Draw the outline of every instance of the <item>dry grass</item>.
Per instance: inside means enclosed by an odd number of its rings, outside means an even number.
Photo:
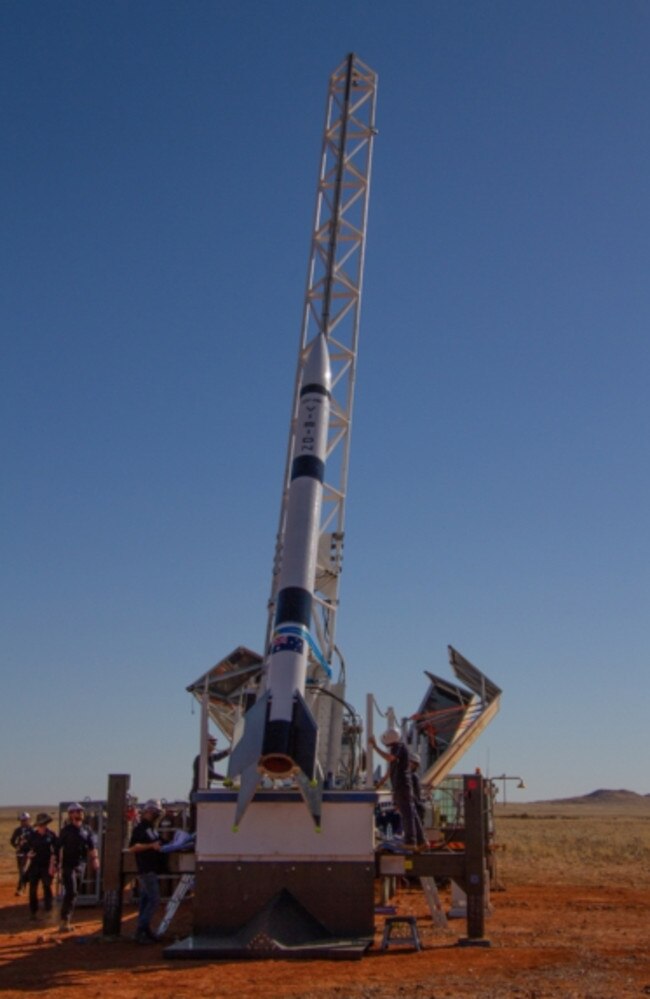
[[[525,806],[507,806],[497,809],[496,822],[499,870],[505,883],[524,884],[558,883],[580,885],[623,885],[641,887],[650,885],[650,801],[635,805],[604,804],[600,805],[584,805],[541,803]]]

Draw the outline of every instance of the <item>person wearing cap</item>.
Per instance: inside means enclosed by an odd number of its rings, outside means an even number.
[[[226,776],[214,770],[214,765],[229,755],[231,749],[228,749],[216,752],[217,740],[215,736],[209,734],[208,741],[208,781],[217,780],[225,780]],[[193,779],[189,797],[190,805],[189,832],[193,834],[196,830],[196,805],[194,796],[199,787],[200,754],[194,758],[193,765]]]
[[[71,919],[79,889],[83,879],[87,862],[89,862],[93,871],[99,870],[99,857],[96,837],[89,825],[84,822],[84,808],[79,802],[69,804],[67,809],[68,821],[61,830],[59,836],[59,862],[63,886],[60,931],[65,932],[72,930]]]
[[[15,895],[18,896],[23,894],[27,881],[24,870],[26,861],[27,850],[26,843],[29,835],[33,828],[30,821],[31,817],[28,812],[23,812],[18,815],[19,824],[14,830],[10,839],[10,843],[15,852],[18,875],[18,880]]]
[[[140,820],[133,829],[128,848],[135,856],[138,873],[138,882],[140,891],[139,908],[136,928],[135,941],[142,944],[154,942],[158,939],[151,929],[150,922],[158,907],[160,899],[159,875],[162,869],[161,842],[155,823],[162,813],[161,803],[150,798],[142,807]]]
[[[409,755],[409,751],[398,730],[391,728],[382,734],[381,740],[386,750],[380,748],[373,736],[370,740],[370,744],[389,765],[389,773],[394,803],[401,816],[404,835],[404,847],[410,850],[418,851],[426,848],[427,844],[421,821],[416,808]]]
[[[56,861],[58,850],[58,839],[55,833],[47,827],[54,820],[48,813],[42,812],[37,814],[33,829],[26,840],[26,875],[29,885],[29,900],[30,918],[34,920],[38,918],[38,886],[41,881],[43,888],[43,905],[46,913],[51,912],[53,900],[52,882],[56,869]]]

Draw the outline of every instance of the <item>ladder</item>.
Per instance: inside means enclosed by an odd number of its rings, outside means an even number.
[[[433,925],[444,930],[448,927],[447,919],[442,906],[434,877],[421,877],[420,882],[427,900],[432,919]]]
[[[189,891],[193,890],[194,884],[194,874],[183,874],[180,879],[172,896],[167,903],[164,915],[162,920],[156,931],[156,936],[160,938],[164,935],[168,928],[181,903]]]

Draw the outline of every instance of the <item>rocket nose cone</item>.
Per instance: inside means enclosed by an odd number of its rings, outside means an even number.
[[[327,391],[331,391],[331,374],[328,344],[325,336],[321,332],[312,342],[305,364],[302,381],[303,385],[316,384],[323,386]]]

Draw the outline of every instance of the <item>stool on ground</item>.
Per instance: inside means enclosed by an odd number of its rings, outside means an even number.
[[[386,918],[380,950],[386,950],[390,945],[409,943],[418,951],[422,949],[418,930],[416,917],[412,916],[392,916]]]

